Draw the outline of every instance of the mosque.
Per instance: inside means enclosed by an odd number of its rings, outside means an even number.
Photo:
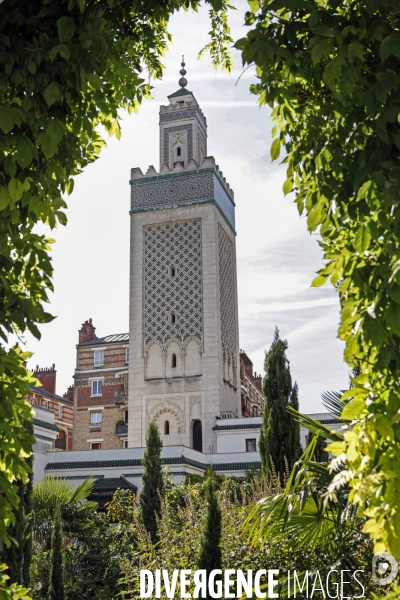
[[[128,487],[140,491],[146,433],[150,422],[157,423],[163,438],[162,460],[178,483],[189,473],[202,474],[211,463],[218,472],[243,477],[247,469],[260,468],[258,444],[263,404],[260,376],[253,375],[251,361],[239,348],[234,194],[213,157],[207,155],[207,121],[193,93],[187,89],[186,71],[183,61],[178,90],[168,96],[168,105],[160,107],[159,120],[160,146],[160,168],[149,167],[145,175],[138,167],[131,170],[130,239],[130,298],[129,333],[98,338],[91,320],[84,323],[79,333],[77,367],[69,393],[74,412],[72,451],[50,451],[39,461],[41,472],[35,475],[51,474],[78,481],[90,476],[95,477],[98,493],[111,494],[116,487]],[[251,412],[245,407],[243,397],[251,399]]]

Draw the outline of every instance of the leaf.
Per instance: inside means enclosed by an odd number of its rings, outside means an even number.
[[[399,34],[393,34],[395,35],[390,35],[385,38],[382,42],[379,51],[382,62],[383,62],[392,55],[397,56],[395,57],[400,58],[400,38]]]
[[[345,442],[331,442],[325,449],[325,451],[330,453],[334,456],[339,456],[339,455],[344,453],[346,449],[346,445]]]
[[[293,188],[293,183],[292,178],[287,178],[283,185],[283,191],[285,195],[291,192]]]
[[[51,106],[59,97],[61,88],[60,87],[57,83],[53,81],[54,82],[50,83],[43,93],[43,95],[48,105]]]
[[[11,199],[15,202],[16,202],[22,198],[24,191],[23,186],[20,180],[16,178],[12,178],[9,183],[8,185],[8,189]]]
[[[62,16],[64,17],[59,18],[56,24],[57,26],[58,33],[61,43],[69,41],[73,36],[76,30],[76,25],[72,18],[66,16]]]
[[[63,127],[61,125],[58,121],[54,120],[52,120],[48,126],[46,128],[46,132],[49,137],[55,142],[58,143],[62,140],[64,133]]]
[[[10,132],[14,126],[15,120],[14,122],[14,117],[13,112],[11,108],[6,106],[2,106],[4,107],[0,107],[0,128],[6,133]]]
[[[327,276],[319,275],[312,281],[311,286],[312,287],[319,287],[325,284],[328,279],[328,277]]]
[[[46,133],[42,132],[44,133],[41,133],[38,139],[39,145],[41,146],[42,150],[46,157],[47,158],[51,158],[56,152],[58,147],[56,142]]]
[[[361,225],[357,230],[354,242],[354,246],[357,252],[361,254],[365,252],[368,248],[370,244],[371,238],[371,234],[368,225]]]
[[[281,143],[279,138],[277,138],[272,143],[270,152],[272,160],[276,160],[279,157],[280,153],[280,149]]]
[[[27,167],[31,164],[33,157],[32,145],[29,139],[24,136],[18,142],[16,148],[17,152],[16,159],[19,165],[23,168]]]
[[[103,86],[103,82],[100,77],[96,74],[92,73],[87,73],[86,76],[87,80],[93,88],[97,89],[101,89]]]
[[[1,186],[0,189],[0,211],[7,207],[10,203],[11,198],[8,190],[5,186]]]
[[[309,211],[307,219],[308,228],[310,231],[314,231],[321,222],[322,218],[323,204],[324,203],[320,202],[317,204]]]
[[[341,416],[342,420],[351,420],[359,418],[366,406],[366,402],[364,398],[356,398],[344,406]]]
[[[381,436],[386,439],[389,438],[392,442],[394,439],[394,433],[393,428],[385,415],[379,414],[376,419],[377,427],[377,428]]]

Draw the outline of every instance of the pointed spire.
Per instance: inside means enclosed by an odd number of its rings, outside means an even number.
[[[180,71],[181,78],[179,80],[179,85],[183,88],[187,86],[187,79],[184,77],[186,74],[184,58],[184,55],[182,55],[182,60],[181,65],[182,69]]]

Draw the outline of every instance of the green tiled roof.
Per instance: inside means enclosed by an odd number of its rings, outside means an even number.
[[[139,466],[143,465],[141,459],[117,459],[119,460],[87,461],[73,462],[47,463],[45,471],[57,470],[80,469],[110,468]],[[181,456],[182,457],[162,458],[162,464],[167,465],[184,464],[197,467],[206,470],[209,466],[217,471],[228,470],[235,470],[260,469],[262,464],[258,461],[248,462],[224,463],[219,463],[210,465],[203,463]],[[116,478],[104,478],[108,481]],[[132,477],[133,473],[128,476]]]
[[[232,463],[220,463],[211,465],[213,469],[217,471],[228,470],[240,470],[261,469],[261,461],[252,461],[254,462]]]
[[[33,424],[44,428],[56,431],[59,431],[59,429],[56,425],[34,418],[33,418]]]
[[[117,459],[115,460],[101,460],[69,462],[53,462],[46,465],[46,470],[84,469],[103,468],[142,466],[142,459]],[[179,457],[165,458],[162,459],[162,464],[168,465],[179,464],[186,464],[206,469],[208,465],[187,458],[183,456]]]
[[[223,430],[228,430],[249,429],[260,429],[261,425],[261,423],[254,423],[239,425],[240,424],[232,425],[220,425],[217,423],[213,428],[214,432],[216,430],[220,431]]]
[[[167,97],[170,98],[182,96],[187,95],[192,93],[190,91],[185,89],[186,88],[181,88],[175,92]]]
[[[97,479],[93,487],[93,491],[104,490],[113,490],[118,488],[123,489],[136,489],[136,486],[131,484],[123,477],[117,477],[115,478],[105,478]]]

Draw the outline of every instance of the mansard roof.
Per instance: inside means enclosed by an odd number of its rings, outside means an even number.
[[[124,333],[122,334],[113,334],[85,342],[78,345],[80,346],[89,345],[87,346],[115,342],[122,342],[129,341],[129,333]]]

